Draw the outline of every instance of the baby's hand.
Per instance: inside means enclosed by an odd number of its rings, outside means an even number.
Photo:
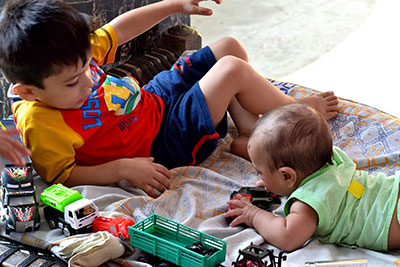
[[[18,135],[19,131],[16,129],[8,129],[6,130],[0,130],[0,155],[7,159],[13,164],[17,166],[24,166],[26,163],[22,156],[30,156],[30,150],[24,146],[19,142],[11,137],[14,135]]]
[[[149,195],[153,197],[157,197],[167,189],[170,187],[170,183],[171,173],[167,168],[160,164],[154,163],[154,158],[133,158],[129,160],[129,166],[127,166],[126,179],[133,186],[141,189]]]
[[[212,10],[208,8],[202,7],[198,4],[201,2],[205,0],[172,0],[170,1],[175,1],[175,3],[179,5],[181,10],[179,13],[191,14],[204,15],[212,15]],[[222,0],[212,0],[218,4],[222,3]]]
[[[250,227],[253,227],[253,219],[258,212],[262,210],[255,206],[247,199],[243,196],[238,194],[236,199],[227,200],[227,204],[232,207],[230,211],[227,211],[224,215],[224,217],[233,217],[235,218],[230,224],[231,227],[244,223]]]

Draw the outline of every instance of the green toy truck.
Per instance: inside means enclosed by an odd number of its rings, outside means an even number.
[[[152,215],[132,226],[128,226],[131,246],[136,247],[146,252],[179,266],[188,267],[205,267],[216,266],[225,261],[226,247],[227,242],[217,238],[156,214]]]
[[[50,228],[53,229],[58,228],[62,230],[65,236],[68,236],[83,233],[87,233],[92,231],[92,223],[99,215],[98,209],[94,202],[85,198],[76,190],[71,189],[61,184],[54,184],[43,191],[40,197],[41,202],[47,205],[44,209],[44,214],[45,218],[48,222]]]

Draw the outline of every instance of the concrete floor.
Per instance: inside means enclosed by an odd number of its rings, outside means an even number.
[[[249,1],[225,0],[220,6],[211,1],[202,2],[201,5],[213,8],[214,14],[210,17],[192,16],[190,25],[201,33],[204,46],[226,35],[236,37],[248,51],[251,64],[264,76],[283,81],[295,83],[322,91],[332,90],[339,96],[373,106],[400,118],[400,109],[397,96],[400,96],[399,70],[400,54],[399,16],[400,0],[253,0]]]

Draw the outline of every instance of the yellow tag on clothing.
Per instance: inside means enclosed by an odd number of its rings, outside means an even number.
[[[358,199],[360,199],[363,194],[365,190],[365,188],[362,184],[355,180],[353,180],[350,184],[347,191],[352,194],[352,195]]]

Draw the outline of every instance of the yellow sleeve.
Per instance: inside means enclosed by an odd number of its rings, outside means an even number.
[[[106,24],[92,33],[90,37],[91,41],[92,53],[92,57],[97,63],[97,64],[101,65],[114,62],[115,58],[116,51],[118,46],[118,37],[115,31],[110,24]]]
[[[64,122],[63,118],[60,112],[55,109],[51,109],[36,101],[21,101],[13,104],[13,112],[17,122],[17,128],[21,129],[21,134],[26,146],[31,149],[31,157],[34,168],[44,181],[51,184],[56,183],[64,183],[70,176],[71,172],[75,166],[75,148],[82,146],[84,142],[82,138],[68,126]]]

